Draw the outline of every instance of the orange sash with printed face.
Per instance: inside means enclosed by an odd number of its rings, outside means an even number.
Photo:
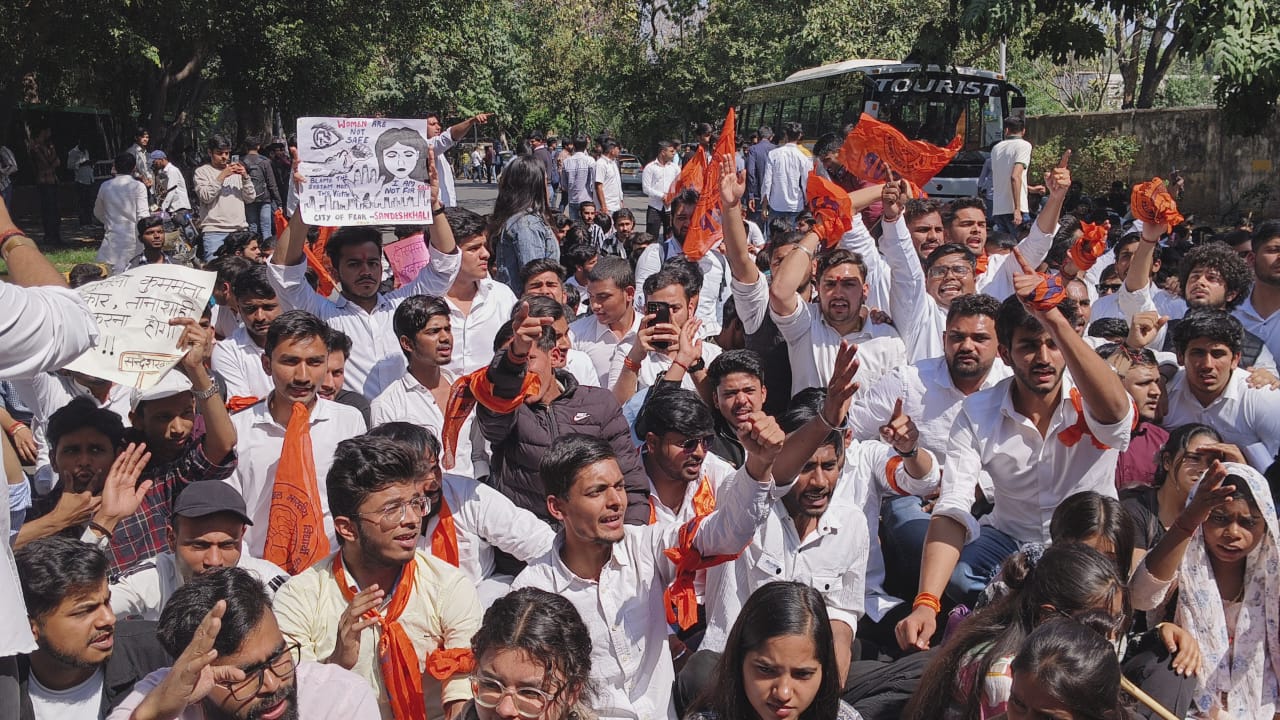
[[[922,187],[953,159],[963,145],[963,134],[959,132],[947,146],[939,147],[922,140],[910,140],[899,130],[863,112],[855,128],[847,135],[838,155],[838,161],[849,171],[865,182],[880,183],[890,180],[890,170],[916,187]]]
[[[720,162],[727,155],[732,157],[736,149],[736,134],[735,111],[730,106],[709,166],[705,171],[699,199],[682,247],[684,255],[692,262],[697,262],[723,238],[722,211],[720,196],[720,185],[722,178]]]
[[[520,392],[513,399],[499,398],[493,394],[493,385],[487,378],[488,368],[486,367],[461,377],[453,383],[445,410],[445,420],[443,430],[443,465],[447,470],[455,467],[457,447],[461,429],[478,402],[497,414],[513,413],[527,398],[538,396],[541,392],[541,385],[537,376],[527,372]]]
[[[810,213],[815,217],[814,229],[822,240],[827,248],[834,248],[845,234],[853,228],[853,207],[848,193],[837,184],[811,171],[806,184],[806,203]]]
[[[309,410],[301,403],[294,402],[273,484],[263,558],[295,575],[329,555],[329,544],[325,531],[310,433]]]

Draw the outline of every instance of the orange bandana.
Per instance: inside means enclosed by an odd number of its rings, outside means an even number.
[[[665,556],[675,564],[675,580],[664,592],[664,601],[667,609],[666,618],[668,623],[677,622],[681,629],[687,629],[697,623],[697,599],[694,581],[698,571],[737,559],[741,552],[730,555],[716,555],[705,557],[695,548],[694,543],[699,526],[706,516],[698,516],[681,527],[677,546],[664,550]]]
[[[295,575],[329,555],[329,544],[325,531],[310,433],[309,410],[302,403],[294,403],[273,485],[263,558]]]
[[[1082,236],[1068,251],[1068,256],[1080,271],[1086,271],[1092,268],[1096,262],[1107,250],[1107,237],[1110,226],[1109,222],[1100,225],[1083,222],[1081,224]]]
[[[431,547],[432,555],[456,567],[460,567],[460,555],[455,524],[448,503],[442,496],[440,507],[437,517],[437,524],[431,535]]]
[[[503,414],[512,413],[529,397],[539,395],[541,391],[540,382],[535,374],[526,373],[523,385],[516,398],[509,399],[496,397],[493,393],[493,384],[487,378],[488,368],[486,367],[457,379],[452,386],[446,407],[443,434],[443,464],[446,469],[452,469],[455,465],[457,447],[462,427],[477,403],[481,404],[495,413]]]
[[[1148,182],[1134,185],[1131,194],[1131,210],[1134,216],[1146,223],[1167,224],[1172,227],[1182,223],[1185,219],[1178,210],[1176,202],[1161,179],[1157,177]]]
[[[708,477],[704,473],[692,500],[695,516],[700,517],[710,514],[716,508],[716,498]],[[649,525],[657,524],[657,499],[651,495],[649,499],[650,511]]]

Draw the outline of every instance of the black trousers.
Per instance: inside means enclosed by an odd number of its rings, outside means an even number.
[[[669,212],[658,210],[650,206],[646,208],[646,232],[652,236],[656,242],[661,242],[664,237],[665,230],[669,222]]]
[[[62,240],[60,232],[60,213],[58,205],[58,186],[54,184],[37,184],[39,196],[44,237],[42,245],[56,245],[61,244]]]

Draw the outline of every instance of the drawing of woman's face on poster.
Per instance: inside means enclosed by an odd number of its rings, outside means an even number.
[[[385,182],[409,179],[424,183],[428,181],[428,148],[426,139],[420,133],[408,128],[394,128],[381,133],[375,144],[375,154],[377,158],[381,180]]]

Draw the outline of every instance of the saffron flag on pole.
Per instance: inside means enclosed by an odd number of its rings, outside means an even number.
[[[808,177],[806,187],[806,206],[815,219],[814,230],[820,237],[828,249],[838,244],[842,236],[853,228],[853,206],[848,193],[836,183],[821,176],[815,171],[811,171]]]
[[[700,146],[696,152],[692,153],[666,194],[664,200],[665,204],[669,206],[675,197],[684,189],[691,188],[701,191],[707,166],[706,154]]]
[[[732,158],[736,151],[736,121],[734,108],[730,107],[727,114],[709,166],[704,175],[699,199],[683,244],[684,255],[692,262],[697,262],[723,238],[721,215],[722,211],[720,198],[721,160],[727,155]],[[699,150],[696,154],[700,156],[706,154]]]
[[[917,188],[922,187],[952,160],[963,144],[963,135],[959,132],[947,146],[940,147],[923,140],[910,140],[897,129],[864,113],[847,136],[838,155],[839,162],[849,171],[862,180],[876,183],[889,181],[889,168]]]

